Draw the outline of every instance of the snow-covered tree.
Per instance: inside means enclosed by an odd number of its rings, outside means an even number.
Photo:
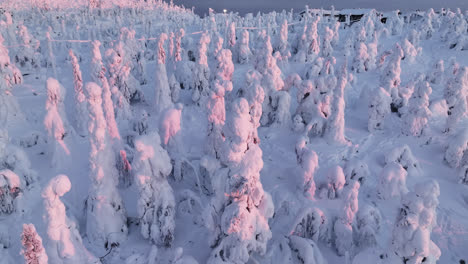
[[[328,199],[334,199],[341,196],[340,195],[341,193],[345,184],[345,178],[343,170],[340,166],[335,166],[329,170],[327,176]]]
[[[211,40],[209,34],[205,32],[201,37],[198,44],[197,61],[197,65],[193,70],[194,82],[195,86],[192,95],[192,100],[195,102],[199,102],[200,99],[208,97],[209,88],[210,70],[208,64],[208,58],[207,56],[208,46]]]
[[[218,54],[216,58],[217,62],[212,86],[215,85],[220,85],[225,88],[225,92],[231,92],[233,88],[232,78],[234,71],[234,65],[232,61],[232,55],[231,51],[227,49],[222,49]]]
[[[15,62],[20,64],[19,65],[27,70],[31,70],[40,67],[40,54],[36,50],[39,46],[39,42],[30,35],[26,26],[22,25],[19,25],[18,34],[20,41],[21,45],[20,45],[17,53],[15,56]]]
[[[126,56],[124,47],[122,41],[115,46],[115,49],[110,48],[105,53],[108,71],[110,77],[108,81],[110,87],[116,86],[129,103],[144,101],[144,96],[140,88],[140,84],[131,73],[131,60]],[[102,81],[106,73],[106,68],[102,62],[102,56],[99,48],[101,44],[98,40],[92,42],[93,46],[93,55],[91,66],[92,80],[99,85],[103,85]]]
[[[414,91],[409,101],[407,108],[402,117],[404,124],[402,127],[403,129],[403,133],[407,135],[420,136],[422,135],[427,125],[429,117],[431,116],[431,112],[429,109],[429,97],[432,92],[432,88],[430,87],[428,82],[424,81],[424,76],[420,76],[421,80],[417,83]]]
[[[348,84],[348,80],[347,63],[345,63],[342,68],[338,82],[338,85],[334,89],[333,93],[333,97],[331,107],[331,113],[328,118],[325,130],[325,137],[329,143],[334,144],[346,144],[349,142],[345,137],[345,89]]]
[[[440,250],[436,244],[430,238],[432,230],[436,225],[437,218],[436,209],[439,203],[438,198],[440,194],[439,184],[433,180],[415,184],[414,190],[405,195],[401,200],[401,206],[394,227],[392,237],[392,244],[393,250],[397,256],[401,259],[403,263],[416,263],[414,264],[428,263],[435,264],[438,260],[441,254]]]
[[[172,188],[167,182],[167,178],[172,169],[171,161],[167,152],[160,146],[160,136],[156,133],[142,136],[135,141],[135,146],[137,154],[133,161],[134,177],[140,193],[137,209],[138,215],[140,219],[140,231],[144,238],[149,239],[152,243],[163,246],[170,246],[174,238],[175,220],[175,200]]]
[[[458,168],[460,171],[460,182],[465,183],[463,184],[468,184],[468,177],[467,173],[468,167],[468,128],[460,131],[457,135],[451,138],[446,149],[444,157],[445,161],[448,163],[450,167],[454,168]]]
[[[166,68],[166,54],[164,48],[164,44],[167,39],[167,35],[164,33],[162,33],[159,38],[158,45],[156,71],[155,82],[156,80],[155,91],[155,107],[158,113],[162,112],[173,105],[171,97],[171,92],[168,79]]]
[[[352,159],[347,162],[343,170],[345,175],[346,182],[348,183],[352,181],[358,181],[362,187],[364,183],[365,183],[367,178],[370,176],[370,172],[367,164],[361,160],[357,159]]]
[[[369,115],[368,124],[368,129],[371,133],[376,130],[382,130],[384,127],[384,120],[386,116],[390,113],[391,96],[386,90],[380,87],[374,91],[372,96],[368,104],[368,117]]]
[[[444,83],[445,70],[444,61],[445,60],[438,60],[435,64],[433,69],[432,69],[431,73],[426,76],[426,80],[433,84],[439,85],[438,84]]]
[[[230,113],[227,117],[227,121],[222,129],[225,139],[225,143],[221,155],[221,161],[226,165],[240,163],[248,147],[248,142],[252,140],[253,126],[249,112],[249,106],[248,102],[245,98],[241,98],[234,101],[230,109]]]
[[[64,102],[65,94],[65,90],[55,78],[48,78],[46,85],[47,93],[46,109],[47,113],[44,120],[44,125],[47,131],[52,148],[51,153],[53,153],[52,166],[58,168],[62,168],[68,165],[69,159],[66,158],[70,156],[70,151],[66,143],[65,138],[70,132],[69,125],[65,113]]]
[[[402,105],[399,89],[401,81],[400,77],[401,71],[401,59],[403,58],[404,54],[403,50],[399,44],[397,43],[394,48],[391,54],[386,58],[386,65],[383,69],[380,78],[380,85],[391,95],[392,99],[392,107],[397,109],[401,107]]]
[[[258,144],[249,144],[248,150],[238,153],[239,148],[233,142],[234,136],[227,136],[230,140],[227,139],[227,148],[232,149],[231,153],[237,152],[237,156],[229,156],[229,172],[226,184],[226,195],[224,204],[221,209],[218,225],[220,231],[215,248],[211,254],[207,263],[211,264],[220,263],[247,263],[254,252],[263,256],[266,252],[266,246],[272,235],[268,223],[268,219],[271,218],[274,212],[274,206],[269,194],[264,191],[260,179],[260,171],[263,167],[262,152]],[[250,124],[248,116],[248,104],[246,100],[242,98],[235,101],[233,108],[235,119],[241,119],[240,115],[246,115],[244,122],[227,122],[226,125],[233,125],[237,132],[248,136],[250,128],[241,123]],[[238,142],[248,138],[237,135]]]
[[[352,68],[356,73],[360,73],[364,72],[368,70],[367,66],[369,63],[369,55],[367,50],[367,46],[363,42],[359,42],[356,46],[356,50]]]
[[[468,116],[468,67],[463,67],[458,69],[456,75],[450,79],[445,87],[444,92],[444,96],[446,100],[448,108],[448,115],[446,127],[446,131],[450,132],[455,131],[457,126],[462,120]]]
[[[264,89],[265,97],[263,104],[261,123],[264,126],[272,124],[276,119],[274,115],[278,116],[282,116],[290,113],[284,113],[284,111],[289,111],[289,107],[290,99],[287,98],[289,94],[282,93],[278,93],[278,91],[282,90],[284,86],[284,82],[282,79],[282,74],[280,69],[277,65],[275,57],[272,54],[273,50],[271,44],[269,35],[267,37],[265,30],[261,34],[261,41],[259,49],[256,50],[256,54],[254,66],[257,71],[262,74],[262,79],[261,84]]]
[[[222,128],[224,125],[226,116],[225,101],[224,97],[225,95],[225,88],[221,85],[219,83],[215,83],[210,93],[210,97],[207,102],[208,122],[209,122],[208,133],[207,145],[206,149],[209,154],[217,158],[219,157],[219,153],[222,146],[223,139],[222,138]]]
[[[332,43],[334,36],[335,32],[327,26],[326,28],[325,26],[325,33],[324,33],[321,45],[322,45],[321,49],[321,53],[322,57],[330,57],[333,52],[333,48]]]
[[[25,264],[48,264],[48,257],[43,246],[42,242],[42,238],[38,235],[34,225],[32,224],[23,224],[23,231],[21,235],[21,240],[23,247],[21,253],[24,257],[25,261]]]
[[[245,88],[240,88],[239,92],[241,96],[242,96],[248,100],[250,110],[251,122],[253,124],[254,130],[253,140],[255,144],[256,143],[260,142],[257,132],[258,127],[260,127],[260,121],[262,114],[262,105],[265,98],[265,94],[263,89],[260,84],[261,80],[261,74],[255,70],[249,70],[246,74],[246,81]]]
[[[400,35],[403,29],[404,23],[403,19],[400,16],[400,11],[398,10],[394,10],[396,11],[392,11],[388,17],[387,20],[386,24],[388,25],[388,28],[392,35]]]
[[[306,144],[307,140],[301,137],[296,144],[296,149],[297,161],[300,166],[300,175],[302,180],[298,186],[301,186],[305,196],[308,198],[313,200],[315,195],[316,187],[314,179],[315,172],[316,172],[319,166],[318,159],[318,155]]]
[[[420,166],[418,161],[413,155],[411,150],[408,145],[403,145],[394,148],[385,155],[385,164],[389,164],[393,162],[400,164],[408,173],[410,176],[418,174],[420,170]]]
[[[228,27],[227,30],[227,48],[231,50],[233,52],[236,45],[236,26],[235,22],[231,22]]]
[[[174,165],[173,175],[176,180],[182,180],[182,162],[183,158],[182,156],[184,152],[183,147],[181,135],[181,126],[183,105],[179,103],[173,107],[166,110],[162,115],[159,124],[159,130],[161,138],[162,144],[168,152]]]
[[[418,48],[413,45],[408,39],[404,39],[402,42],[401,48],[402,48],[404,55],[402,59],[408,60],[410,63],[414,63],[415,59],[422,50],[421,48]]]
[[[52,178],[42,192],[42,197],[44,198],[45,216],[47,227],[48,242],[46,244],[49,259],[49,263],[67,264],[94,263],[100,263],[100,261],[90,254],[83,245],[77,224],[68,218],[66,214],[66,208],[60,198],[65,194],[71,190],[71,183],[69,179],[66,175],[57,175],[56,177]]]
[[[274,51],[278,51],[281,55],[281,60],[287,62],[291,55],[288,39],[288,21],[285,19],[281,25],[281,28],[276,40]]]
[[[391,163],[386,164],[381,173],[380,176],[377,193],[380,198],[386,200],[391,199],[395,197],[400,197],[408,192],[406,185],[407,171],[399,163],[393,162],[389,162]]]
[[[74,89],[75,113],[74,118],[76,126],[75,128],[78,134],[82,136],[87,136],[87,126],[88,118],[87,114],[86,97],[83,91],[83,81],[79,63],[77,58],[70,48],[69,53],[73,69]]]
[[[102,91],[100,86],[95,83],[87,83],[85,87],[87,93],[89,117],[88,130],[91,149],[89,158],[90,164],[90,177],[92,182],[86,202],[87,206],[87,221],[86,228],[88,236],[95,245],[109,249],[118,245],[126,239],[127,231],[125,209],[117,189],[118,181],[118,172],[115,166],[115,157],[108,139],[107,126],[102,107]]]
[[[301,85],[298,86],[297,96],[298,106],[295,113],[293,122],[294,122],[293,129],[300,132],[302,127],[308,127],[310,133],[314,135],[322,136],[325,128],[325,124],[326,118],[324,114],[321,109],[322,102],[321,101],[319,92],[316,87],[315,83],[311,80],[304,80]]]
[[[360,185],[358,182],[352,182],[344,188],[342,195],[342,210],[341,214],[334,224],[334,230],[336,237],[335,246],[339,255],[344,255],[347,253],[351,255],[354,249],[353,234],[353,229],[355,217],[359,207],[358,204],[358,197]]]
[[[290,235],[291,234],[305,238],[311,239],[316,242],[322,241],[326,243],[329,243],[330,233],[328,219],[324,212],[318,208],[306,208],[300,212],[296,219],[293,223],[293,230],[290,231]]]
[[[363,205],[365,206],[358,206],[360,207],[356,215],[355,225],[356,237],[356,243],[359,248],[372,247],[377,244],[377,236],[381,228],[381,224],[383,220],[379,210],[375,207],[368,204]]]
[[[0,215],[9,215],[17,211],[18,204],[17,200],[18,196],[20,196],[24,189],[24,187],[20,178],[17,174],[12,171],[8,169],[0,170]]]

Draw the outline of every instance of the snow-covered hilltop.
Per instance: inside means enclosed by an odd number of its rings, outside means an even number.
[[[231,13],[214,13],[202,18],[191,11],[162,1],[41,1],[2,1],[0,19],[0,263],[56,264],[67,263],[179,264],[324,263],[382,264],[465,263],[468,259],[468,59],[468,14],[459,9],[408,13],[396,11],[380,13],[375,10],[322,10],[305,8],[303,13],[284,12],[241,16]]]

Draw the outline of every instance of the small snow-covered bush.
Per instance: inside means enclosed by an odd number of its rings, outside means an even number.
[[[299,236],[305,238],[310,239],[316,242],[322,241],[327,243],[330,238],[330,231],[329,226],[328,219],[324,212],[317,208],[306,208],[305,210],[301,210],[301,213],[297,217],[293,225],[293,229],[290,233],[296,236]]]
[[[384,127],[384,120],[386,116],[390,113],[390,109],[391,99],[390,94],[382,88],[378,88],[373,94],[368,104],[369,108],[368,113],[369,118],[368,123],[368,129],[371,133],[376,130],[382,130]]]
[[[413,174],[418,174],[420,170],[420,166],[418,161],[417,160],[413,155],[411,150],[408,145],[402,145],[402,146],[394,148],[385,155],[385,163],[388,164],[394,162],[399,164],[407,171],[410,176]]]
[[[446,150],[444,158],[447,163],[453,168],[461,168],[468,165],[468,129],[460,130],[459,134],[452,138],[450,140]]]
[[[328,189],[328,198],[330,199],[334,199],[341,196],[340,195],[340,194],[345,184],[345,178],[343,170],[340,166],[336,166],[329,170],[327,177]]]
[[[406,185],[406,181],[407,173],[405,169],[398,163],[394,162],[390,162],[384,167],[381,173],[377,191],[378,195],[381,199],[390,199],[394,197],[398,197],[403,195],[408,192]]]

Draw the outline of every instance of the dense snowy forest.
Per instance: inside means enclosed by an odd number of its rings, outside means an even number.
[[[202,18],[191,10],[161,1],[7,1],[0,3],[0,263],[55,264],[167,264],[256,264],[297,263],[395,264],[466,263],[468,255],[468,11],[444,9],[415,12],[356,10],[364,15],[357,20],[339,10],[305,9],[301,14],[290,11],[241,15],[213,12]]]

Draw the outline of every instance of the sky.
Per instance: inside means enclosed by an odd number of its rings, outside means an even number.
[[[175,4],[182,5],[188,8],[195,7],[195,12],[200,15],[207,13],[209,7],[213,8],[216,12],[222,12],[223,9],[243,14],[251,12],[255,13],[259,11],[266,12],[275,10],[280,11],[284,9],[289,10],[293,8],[296,10],[303,10],[306,3],[312,8],[328,8],[333,4],[336,9],[355,8],[373,8],[384,11],[399,9],[403,11],[415,10],[417,9],[426,10],[430,8],[439,9],[442,7],[451,8],[459,7],[463,10],[468,10],[468,0],[173,0]]]

